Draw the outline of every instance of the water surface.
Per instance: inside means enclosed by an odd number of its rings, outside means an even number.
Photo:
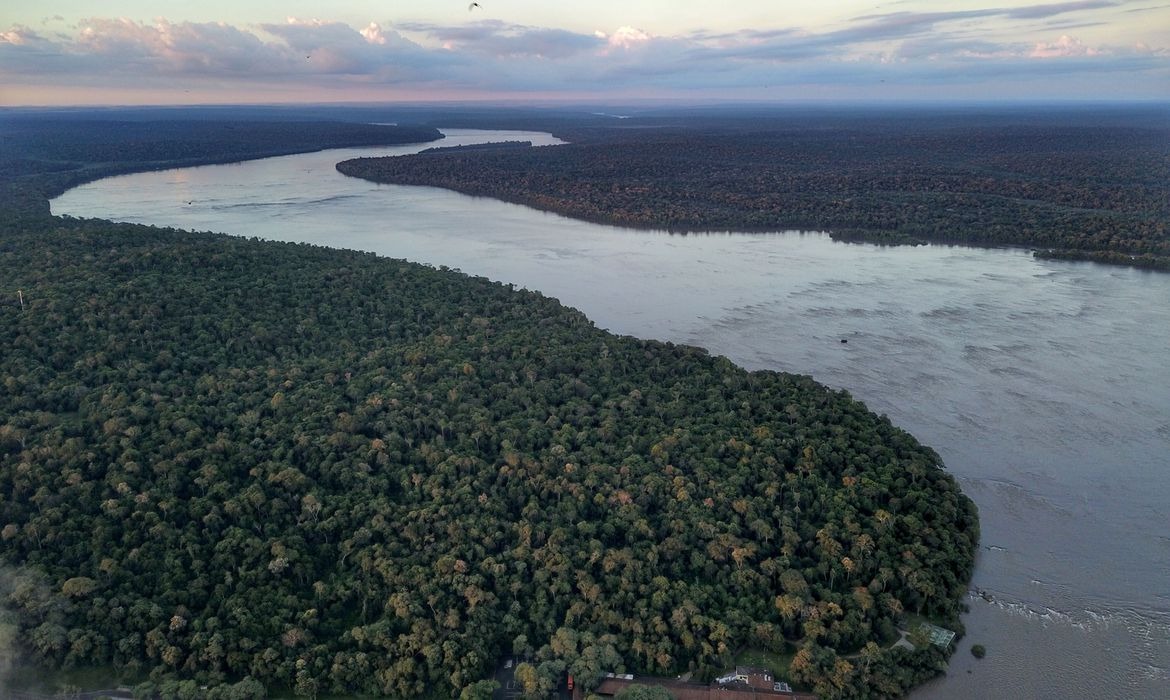
[[[917,698],[1062,697],[1163,698],[1170,677],[1170,275],[1080,263],[1035,260],[1026,251],[934,246],[892,248],[836,243],[819,233],[672,235],[588,224],[492,200],[428,188],[377,185],[336,174],[334,163],[358,155],[403,154],[434,145],[350,149],[110,178],[72,190],[52,202],[53,212],[350,248],[449,267],[542,291],[586,312],[598,325],[618,333],[699,345],[751,369],[767,368],[811,374],[823,383],[847,390],[937,450],[980,510],[983,539],[973,584],[993,598],[971,597],[967,631],[946,677],[914,693]],[[507,139],[556,144],[548,134],[446,130],[445,146]],[[974,642],[987,646],[988,657],[978,662],[967,651]]]

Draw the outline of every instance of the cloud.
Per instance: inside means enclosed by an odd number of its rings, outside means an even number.
[[[1044,26],[1048,30],[1060,30],[1079,29],[1094,28],[1106,26],[1106,23],[1100,22],[1084,22],[1062,21],[1048,23]]]
[[[594,35],[605,40],[608,48],[626,50],[642,47],[653,41],[653,37],[642,30],[627,26],[621,26],[612,34],[607,36],[604,32],[598,32]]]
[[[301,20],[294,17],[281,24],[261,24],[259,28],[266,34],[280,40],[272,46],[288,48],[301,66],[297,73],[315,74],[389,76],[402,73],[405,68],[423,69],[434,63],[447,63],[428,55],[428,51],[394,31],[372,22],[359,31],[343,23],[317,20]]]
[[[63,47],[67,52],[99,62],[109,69],[124,72],[145,71],[145,75],[203,73],[207,74],[280,73],[279,66],[289,64],[291,56],[263,43],[254,35],[224,23],[172,23],[160,18],[152,26],[123,19],[94,19],[82,20],[76,43],[69,47]]]
[[[38,44],[46,43],[46,40],[39,36],[35,31],[21,25],[14,25],[11,29],[5,32],[0,32],[0,42],[6,43],[15,46],[28,46]]]
[[[359,32],[368,43],[380,45],[387,45],[389,38],[383,31],[380,25],[375,22],[371,22],[368,26],[360,30]]]
[[[1163,48],[1098,44],[1078,39],[1073,29],[1094,24],[1101,10],[1117,4],[1092,0],[1001,8],[931,12],[898,12],[858,16],[832,29],[816,32],[798,27],[753,28],[737,32],[697,32],[666,37],[629,26],[589,33],[487,20],[451,25],[412,23],[351,25],[327,20],[298,18],[246,27],[224,24],[94,18],[81,21],[74,35],[42,34],[21,25],[0,33],[0,82],[8,85],[139,86],[144,89],[231,86],[246,94],[248,90],[296,90],[299,94],[392,96],[402,91],[440,96],[467,95],[576,94],[586,97],[609,94],[648,96],[658,94],[789,96],[851,88],[883,95],[922,95],[927,86],[950,86],[961,95],[961,86],[982,83],[1007,94],[1024,81],[1041,78],[1074,97],[1101,85],[1115,92],[1123,88],[1098,76],[1128,72],[1124,86],[1134,96],[1163,96],[1170,71],[1170,56]],[[992,20],[1041,20],[1008,41],[981,27]]]
[[[1053,43],[1037,43],[1029,55],[1033,58],[1052,58],[1076,56],[1080,57],[1101,55],[1101,51],[1085,45],[1079,40],[1067,35],[1062,35]]]
[[[1035,4],[1022,6],[922,12],[904,11],[858,15],[839,28],[821,32],[810,32],[792,28],[778,28],[717,34],[694,33],[692,54],[696,60],[713,61],[769,62],[775,64],[808,64],[815,61],[842,62],[853,65],[868,61],[886,64],[920,60],[933,62],[937,71],[947,61],[983,60],[990,61],[1025,58],[1049,58],[1077,56],[1106,58],[1118,52],[1098,47],[1070,44],[1067,39],[1022,43],[997,40],[993,26],[1003,27],[1005,20],[1056,20],[1046,27],[1065,30],[1101,26],[1104,21],[1093,21],[1094,11],[1115,10],[1121,4],[1110,0],[1081,0],[1070,2]],[[964,76],[954,75],[955,81],[962,81]]]
[[[872,13],[855,17],[854,21],[867,20],[890,26],[918,27],[925,26],[933,26],[939,23],[990,17],[1005,17],[1015,19],[1041,19],[1074,12],[1117,7],[1120,3],[1113,0],[1077,0],[1079,1],[1028,5],[1017,7],[1005,7],[968,10],[917,12]]]
[[[473,24],[452,26],[423,23],[404,23],[401,27],[404,31],[415,32],[423,35],[447,51],[457,51],[476,55],[503,58],[519,58],[523,57],[560,59],[595,50],[602,45],[603,40],[594,35],[582,34],[560,29],[531,27],[494,20],[484,20]]]
[[[1162,4],[1160,5],[1150,6],[1123,10],[1124,13],[1129,14],[1142,13],[1170,8],[1170,4]]]
[[[1008,18],[1046,18],[1071,12],[1117,7],[1121,3],[1107,0],[1083,0],[1081,1],[1034,5],[1008,9],[1004,13]]]

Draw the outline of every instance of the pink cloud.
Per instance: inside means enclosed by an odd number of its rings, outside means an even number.
[[[16,46],[28,46],[46,41],[34,31],[21,25],[16,25],[6,32],[0,32],[0,42],[6,43]]]
[[[387,42],[387,37],[384,33],[381,26],[375,22],[371,22],[368,26],[360,30],[360,34],[371,44],[385,45]]]
[[[122,66],[146,65],[156,72],[271,72],[277,65],[289,63],[289,54],[271,45],[266,45],[255,35],[224,23],[173,23],[161,18],[152,25],[134,22],[127,19],[105,19],[95,18],[82,21],[76,43],[70,48],[74,52],[112,61],[123,61]]]
[[[605,40],[609,48],[628,50],[633,48],[645,46],[653,41],[653,37],[647,33],[639,29],[628,26],[622,26],[611,34],[607,35],[602,32],[597,32],[598,37]]]
[[[1035,58],[1085,57],[1105,55],[1102,50],[1087,46],[1077,39],[1068,35],[1062,35],[1054,42],[1050,43],[1038,42],[1028,56]]]

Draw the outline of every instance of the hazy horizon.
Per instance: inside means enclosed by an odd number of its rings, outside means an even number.
[[[733,114],[754,111],[770,112],[795,111],[818,112],[840,110],[896,113],[901,111],[920,110],[944,112],[959,109],[976,109],[990,112],[1005,111],[1031,111],[1055,108],[1087,111],[1116,109],[1170,109],[1170,98],[1150,98],[1137,99],[1004,99],[874,100],[778,100],[772,101],[713,99],[704,101],[666,98],[637,100],[607,101],[580,99],[513,101],[495,99],[469,100],[465,99],[433,100],[240,102],[174,103],[153,102],[133,103],[0,105],[0,112],[81,112],[153,110],[228,110],[365,109],[441,110],[447,109],[492,110],[510,110],[519,112],[564,111],[589,112],[598,116],[621,118],[644,116],[636,112],[706,111]]]

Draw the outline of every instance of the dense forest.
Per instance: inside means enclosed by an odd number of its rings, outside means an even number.
[[[846,118],[815,115],[692,120],[628,119],[611,128],[562,126],[557,133],[572,145],[479,153],[433,151],[403,158],[355,159],[337,165],[342,173],[380,182],[439,186],[474,195],[490,196],[594,222],[675,231],[726,231],[828,230],[838,239],[886,243],[943,242],[1034,247],[1054,256],[1170,269],[1170,119],[1164,110],[1151,110],[1119,123],[1095,123],[1092,115],[970,115],[947,112]]]
[[[978,537],[977,513],[933,452],[849,396],[797,375],[746,371],[699,349],[611,335],[551,298],[458,273],[352,252],[106,222],[52,218],[27,205],[47,182],[34,176],[5,180],[22,197],[5,198],[0,219],[0,534],[0,594],[25,660],[52,668],[100,666],[167,688],[209,686],[223,698],[279,693],[483,698],[501,655],[528,655],[538,693],[572,673],[586,685],[602,670],[711,673],[743,646],[794,652],[792,679],[827,697],[894,697],[946,665],[942,651],[888,648],[903,612],[917,612],[956,624]],[[156,167],[152,159],[83,164],[86,169]]]

